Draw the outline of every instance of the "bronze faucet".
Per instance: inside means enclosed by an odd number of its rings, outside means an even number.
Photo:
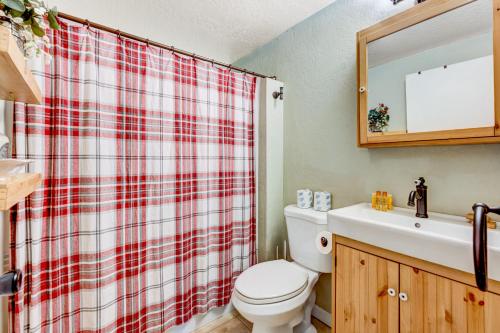
[[[414,181],[416,185],[416,191],[411,191],[409,197],[408,202],[408,206],[415,207],[415,200],[416,202],[417,211],[416,213],[416,217],[423,218],[428,218],[427,207],[427,187],[425,184],[425,180],[423,177],[419,177],[418,179]]]

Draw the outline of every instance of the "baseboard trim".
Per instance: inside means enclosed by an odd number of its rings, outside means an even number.
[[[316,305],[315,304],[312,310],[312,316],[314,317],[326,325],[330,327],[331,327],[331,314],[327,311]]]

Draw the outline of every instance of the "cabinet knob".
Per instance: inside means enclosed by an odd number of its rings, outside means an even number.
[[[388,291],[388,295],[392,297],[396,296],[396,292],[395,289],[391,288],[389,288]]]
[[[404,302],[408,301],[408,295],[405,293],[399,293],[399,299]]]
[[[366,92],[366,87],[362,86],[359,88],[359,92],[362,93]]]

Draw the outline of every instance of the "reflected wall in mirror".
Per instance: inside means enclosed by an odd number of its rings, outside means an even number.
[[[451,143],[438,140],[495,137],[496,116],[495,107],[495,53],[494,36],[499,18],[496,10],[494,14],[492,0],[455,1],[429,0],[428,1],[358,33],[359,87],[359,145],[395,142],[403,146],[405,141],[420,145],[430,144]]]

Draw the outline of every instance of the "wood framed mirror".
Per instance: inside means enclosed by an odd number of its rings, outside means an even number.
[[[358,63],[358,144],[361,148],[461,144],[500,143],[500,0],[428,0],[357,33]]]

